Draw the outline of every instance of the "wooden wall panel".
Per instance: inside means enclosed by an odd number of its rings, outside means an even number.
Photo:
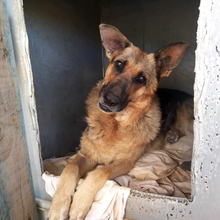
[[[18,83],[17,81],[15,64],[13,48],[11,39],[9,23],[7,17],[5,1],[0,1],[0,219],[10,220],[8,219],[25,220],[29,220],[36,219],[36,212],[32,186],[32,181],[30,173],[27,151],[25,144],[25,133],[23,125],[23,120],[22,111],[20,103]]]

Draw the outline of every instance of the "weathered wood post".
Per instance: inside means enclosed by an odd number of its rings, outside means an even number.
[[[14,54],[6,6],[6,0],[0,0],[0,219],[5,220],[15,219],[22,220],[30,220],[37,219],[36,208],[33,189],[26,143],[26,136],[23,119],[23,115],[19,91]]]

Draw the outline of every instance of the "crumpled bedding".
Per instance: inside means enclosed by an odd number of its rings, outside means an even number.
[[[187,161],[191,161],[192,154],[193,140],[194,138],[192,133],[188,133],[187,135],[180,138],[177,143],[171,144],[167,143],[163,150],[152,150],[146,153],[136,162],[135,166],[128,174],[117,177],[115,180],[108,180],[103,188],[99,191],[91,208],[85,219],[87,220],[98,219],[104,219],[119,220],[123,219],[127,199],[130,193],[130,189],[148,193],[151,193],[169,196],[185,198],[190,198],[191,192],[191,172],[182,167],[183,162]],[[48,159],[44,160],[44,168],[45,172],[42,177],[45,181],[45,190],[52,198],[59,182],[59,176],[66,165],[74,159],[74,156],[65,156],[67,157]],[[83,180],[81,179],[79,185]]]

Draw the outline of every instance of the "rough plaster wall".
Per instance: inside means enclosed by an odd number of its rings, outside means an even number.
[[[192,175],[193,183],[192,201],[181,199],[151,195],[138,192],[138,193],[133,192],[129,198],[126,210],[126,216],[133,219],[144,220],[149,219],[154,220],[163,219],[170,220],[174,219],[217,220],[220,218],[220,189],[219,191],[220,181],[219,173],[220,167],[220,118],[219,114],[220,110],[220,95],[219,91],[220,85],[219,77],[220,73],[220,0],[202,0],[199,8],[200,12],[198,23],[196,59],[196,76],[194,88],[195,98],[194,97],[195,107],[195,120],[194,129],[195,133],[193,161],[192,166]]]
[[[74,151],[75,147],[78,147],[80,136],[85,127],[84,119],[85,115],[85,105],[84,103],[88,93],[93,85],[102,77],[101,56],[101,46],[98,27],[100,20],[100,14],[99,7],[94,1],[48,0],[29,1],[24,0],[24,8],[26,24],[29,41],[30,54],[33,73],[36,100],[43,158],[55,156],[61,156],[70,151]]]
[[[220,75],[220,0],[201,0],[200,13],[198,24],[197,40],[198,46],[196,52],[196,78],[194,88],[195,92],[195,96],[194,100],[195,104],[195,123],[194,127],[195,131],[194,150],[194,173],[195,177],[194,184],[194,190],[193,194],[198,197],[197,204],[203,204],[203,212],[201,212],[202,219],[220,219],[220,190],[219,192],[220,180],[219,172],[220,170],[220,113],[220,81],[219,79]]]
[[[133,43],[148,53],[153,53],[170,43],[177,41],[186,41],[191,45],[180,64],[171,74],[168,78],[164,78],[161,82],[161,87],[168,88],[177,89],[193,95],[194,71],[196,40],[196,36],[198,13],[199,0],[190,1],[192,0],[169,0],[165,1],[161,0],[134,0],[136,1],[131,0],[127,1],[123,0],[119,1],[114,0],[112,1],[103,0],[101,5],[102,9],[101,14],[102,22],[114,25]],[[105,57],[104,62],[105,69],[108,62]]]

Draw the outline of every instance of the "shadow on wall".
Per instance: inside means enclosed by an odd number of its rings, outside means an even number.
[[[24,6],[25,18],[29,40],[30,54],[33,72],[38,118],[39,124],[43,158],[48,158],[54,156],[61,156],[69,151],[73,151],[79,144],[79,139],[85,127],[84,119],[85,115],[85,105],[84,103],[88,93],[97,80],[102,78],[101,55],[101,46],[98,26],[100,22],[100,14],[99,7],[94,1],[74,1],[66,0],[62,1],[56,0],[52,1],[48,0],[40,0],[36,1],[24,1]]]

